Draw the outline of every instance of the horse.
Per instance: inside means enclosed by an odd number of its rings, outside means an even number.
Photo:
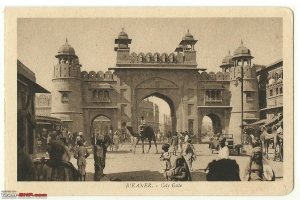
[[[151,141],[153,140],[154,143],[156,148],[156,153],[158,153],[157,147],[155,134],[153,129],[151,128],[153,127],[147,126],[143,129],[144,130],[137,133],[134,132],[132,127],[128,126],[126,126],[127,130],[129,131],[131,135],[138,138],[139,140],[140,138],[142,142],[142,146],[143,152],[142,152],[144,155],[144,143],[145,139],[148,139],[149,144],[149,148],[147,152],[148,153],[149,153],[151,146]]]

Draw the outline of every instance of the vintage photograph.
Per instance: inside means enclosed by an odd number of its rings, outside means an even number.
[[[292,70],[293,66],[286,66],[285,51],[292,52],[291,48],[284,47],[284,17],[280,14],[271,16],[243,17],[95,17],[17,17],[16,22],[16,64],[15,71],[17,80],[16,91],[16,132],[10,143],[16,149],[15,176],[18,184],[29,183],[43,184],[47,182],[95,182],[99,181],[103,184],[123,184],[122,189],[176,187],[180,188],[189,182],[223,182],[222,185],[229,183],[273,184],[277,182],[292,181],[291,176],[286,176],[287,170],[294,170],[284,167],[286,162],[291,162],[291,157],[286,158],[286,134],[290,134],[288,142],[292,142],[293,133],[286,131],[285,121],[287,105],[284,101],[286,74]]]

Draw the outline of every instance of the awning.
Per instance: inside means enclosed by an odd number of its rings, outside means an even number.
[[[47,125],[45,124],[49,125],[52,123],[47,122],[36,122],[36,124],[40,124]]]
[[[243,126],[247,126],[258,125],[262,125],[266,123],[267,122],[269,121],[267,119],[263,119],[261,120],[260,120],[250,124],[246,124]]]
[[[277,123],[281,120],[282,120],[283,116],[281,115],[279,116],[277,116],[265,123],[265,126],[267,126]]]

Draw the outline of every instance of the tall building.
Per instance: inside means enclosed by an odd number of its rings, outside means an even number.
[[[271,120],[282,115],[283,113],[283,59],[281,59],[269,65],[264,68],[258,70],[257,73],[259,83],[260,99],[260,105],[261,119],[264,119]]]
[[[241,128],[244,124],[250,124],[258,120],[259,120],[259,111],[258,88],[256,70],[252,65],[251,60],[253,57],[249,49],[243,45],[241,41],[241,45],[236,49],[232,58],[234,65],[230,69],[230,89],[232,97],[230,104],[232,106],[230,122],[229,127],[230,128],[229,132],[236,133],[241,132]],[[241,139],[242,132],[241,135],[234,134],[234,140],[239,142],[237,143],[241,143],[242,137]]]

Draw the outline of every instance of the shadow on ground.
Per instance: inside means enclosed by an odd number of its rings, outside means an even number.
[[[132,151],[107,151],[107,154],[126,154],[131,153],[132,155]]]
[[[165,181],[163,174],[156,171],[142,170],[144,171],[137,171],[127,172],[117,173],[107,174],[106,176],[112,181]],[[198,171],[193,171],[195,172],[191,172],[192,180],[193,181],[206,181],[206,173]],[[86,180],[89,181],[93,181],[93,178],[94,174],[92,173],[87,173]]]

